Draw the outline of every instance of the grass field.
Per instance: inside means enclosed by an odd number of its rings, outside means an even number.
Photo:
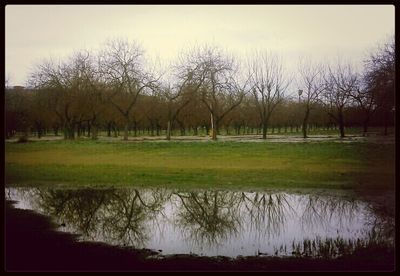
[[[394,184],[394,144],[371,144],[362,142],[346,143],[323,142],[313,143],[273,143],[229,142],[171,142],[167,143],[147,142],[121,142],[87,141],[41,141],[22,144],[6,143],[5,150],[5,178],[7,186],[39,186],[76,187],[90,186],[94,187],[117,186],[160,186],[178,188],[230,188],[234,189],[281,188],[328,188],[351,189],[357,187],[372,189],[381,189]]]

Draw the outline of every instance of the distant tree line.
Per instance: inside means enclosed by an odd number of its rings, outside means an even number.
[[[294,78],[289,78],[281,60],[278,56],[268,52],[255,52],[241,63],[233,56],[216,47],[204,46],[192,49],[180,55],[179,59],[162,73],[156,71],[145,58],[144,51],[138,43],[121,40],[108,41],[101,50],[95,54],[88,51],[77,52],[65,61],[57,62],[50,60],[42,62],[33,70],[26,87],[5,87],[5,125],[6,139],[21,133],[26,136],[33,132],[39,137],[52,133],[68,139],[85,136],[97,139],[99,131],[105,131],[107,136],[121,136],[127,141],[129,135],[136,136],[145,131],[154,136],[164,135],[169,140],[174,131],[179,131],[180,135],[206,133],[216,140],[218,134],[259,134],[265,140],[268,132],[279,133],[300,131],[306,139],[310,128],[337,128],[340,136],[345,137],[345,127],[362,127],[365,135],[371,125],[384,127],[384,134],[394,121],[395,69],[395,45],[393,39],[378,48],[366,58],[363,73],[358,73],[349,63],[317,64],[308,61],[301,61]],[[295,80],[299,89],[294,94],[287,90]]]

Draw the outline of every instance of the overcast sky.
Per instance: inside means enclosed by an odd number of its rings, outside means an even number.
[[[394,34],[394,6],[388,5],[321,5],[317,6],[301,5],[224,5],[220,6],[198,5],[149,6],[94,5],[6,5],[6,76],[12,85],[24,85],[34,64],[48,57],[66,57],[76,50],[83,49],[97,50],[107,39],[121,37],[139,41],[144,47],[149,55],[167,61],[172,61],[180,51],[190,46],[205,43],[217,45],[238,55],[243,55],[254,49],[264,49],[278,52],[285,60],[289,67],[297,63],[299,56],[310,57],[317,60],[330,59],[341,57],[359,64],[369,51],[380,42],[385,41],[389,36]]]

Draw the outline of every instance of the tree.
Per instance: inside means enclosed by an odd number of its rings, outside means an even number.
[[[365,92],[368,96],[365,101],[372,100],[376,101],[377,108],[384,116],[385,136],[387,133],[387,129],[390,115],[394,110],[395,102],[394,104],[395,92],[395,41],[393,37],[387,42],[378,48],[375,52],[371,53],[369,58],[365,63],[365,75],[364,79],[366,84],[366,90]]]
[[[181,57],[180,64],[175,65],[172,69],[174,72],[176,81],[175,85],[171,85],[170,81],[165,85],[160,90],[162,94],[166,99],[167,109],[167,128],[166,139],[170,141],[171,133],[171,129],[173,126],[173,124],[176,119],[181,111],[187,106],[197,93],[204,81],[204,75],[200,74],[197,79],[195,77],[196,71],[200,68],[196,66],[192,68],[186,64],[187,61],[185,57]]]
[[[262,138],[266,139],[269,120],[277,105],[281,103],[284,97],[284,93],[290,82],[286,79],[281,60],[275,55],[264,52],[255,52],[251,59],[248,59],[248,73],[250,81],[250,85],[252,88],[252,92],[255,99],[257,108],[260,118],[262,129]]]
[[[5,93],[5,117],[6,137],[9,138],[15,135],[18,131],[22,131],[22,137],[20,137],[21,141],[26,141],[28,138],[30,128],[32,124],[30,115],[32,99],[32,91],[29,91],[23,87],[17,86],[12,87],[14,88],[6,88]]]
[[[303,104],[305,111],[302,124],[303,133],[303,137],[307,139],[307,131],[310,113],[313,107],[318,103],[320,95],[324,88],[324,83],[323,76],[322,67],[317,65],[313,65],[309,63],[300,63],[299,68],[300,78],[300,82],[299,86],[302,88],[299,92],[299,100],[302,99],[301,103]]]
[[[216,141],[219,128],[219,124],[225,116],[240,104],[245,94],[245,90],[246,83],[241,86],[238,81],[236,75],[238,71],[237,65],[232,57],[224,55],[221,50],[215,47],[204,46],[193,52],[187,57],[187,62],[190,74],[193,72],[193,76],[201,85],[199,89],[201,100],[210,113],[212,139]]]
[[[354,72],[352,68],[349,64],[345,65],[339,63],[335,68],[329,66],[327,74],[325,76],[325,85],[324,90],[322,94],[323,98],[323,102],[326,108],[329,115],[339,126],[340,136],[341,138],[345,137],[344,127],[345,123],[344,118],[344,108],[349,104],[350,100],[350,96],[353,91],[357,88],[358,80],[358,74]]]
[[[158,81],[149,73],[145,72],[143,57],[143,50],[136,42],[130,43],[124,40],[114,40],[107,43],[100,56],[100,62],[102,77],[111,90],[108,100],[120,113],[125,118],[124,136],[123,140],[128,140],[128,133],[129,125],[131,122],[131,113],[137,101],[139,95],[145,92],[145,89],[151,88]]]
[[[350,95],[351,97],[361,109],[364,115],[363,122],[363,136],[365,136],[368,130],[368,126],[372,116],[376,112],[377,108],[376,101],[376,94],[372,91],[374,90],[370,90],[366,87],[362,87],[364,88],[358,88],[353,90]]]

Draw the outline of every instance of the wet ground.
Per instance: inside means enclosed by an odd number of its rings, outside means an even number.
[[[370,133],[366,136],[358,135],[347,135],[343,138],[341,138],[337,135],[311,135],[306,139],[299,135],[289,135],[271,134],[267,136],[267,140],[263,140],[261,135],[218,135],[218,141],[254,142],[266,142],[293,143],[318,142],[328,141],[342,143],[356,142],[383,143],[394,143],[394,135],[383,136],[378,133]],[[170,141],[193,142],[203,142],[212,141],[210,136],[172,136]],[[165,136],[141,136],[137,137],[129,137],[128,142],[152,141],[155,142],[168,142],[165,138]],[[45,141],[64,140],[63,136],[44,136],[40,138],[30,136],[29,141]],[[122,141],[122,137],[115,137],[99,136],[97,140],[109,142]],[[17,142],[18,138],[13,138],[11,139],[7,139],[6,142]],[[79,139],[90,139],[90,138],[83,136]]]

